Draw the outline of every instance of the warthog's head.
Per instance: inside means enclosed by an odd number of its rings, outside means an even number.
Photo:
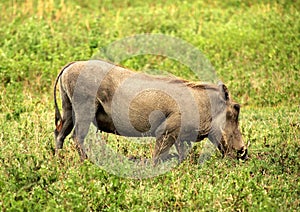
[[[219,97],[211,96],[212,110],[212,126],[211,131],[209,135],[209,139],[216,144],[218,148],[222,153],[224,155],[232,155],[233,152],[236,152],[238,159],[242,159],[244,160],[248,158],[248,153],[247,146],[244,142],[240,131],[238,122],[240,110],[240,105],[232,100],[229,94],[227,87],[223,84],[219,84]]]

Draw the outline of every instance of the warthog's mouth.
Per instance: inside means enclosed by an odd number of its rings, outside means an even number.
[[[248,158],[248,150],[244,148],[242,148],[242,149],[237,151],[237,159],[247,160]]]

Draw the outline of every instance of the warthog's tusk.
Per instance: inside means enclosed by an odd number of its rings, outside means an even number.
[[[246,154],[246,150],[243,150],[240,156],[241,157],[242,157]]]

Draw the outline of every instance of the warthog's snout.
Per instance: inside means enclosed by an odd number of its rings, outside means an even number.
[[[248,155],[248,150],[245,146],[243,147],[239,150],[237,152],[237,159],[247,160],[249,158]]]

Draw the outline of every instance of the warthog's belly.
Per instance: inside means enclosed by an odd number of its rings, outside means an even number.
[[[122,135],[132,137],[142,137],[157,136],[157,130],[164,131],[164,123],[168,116],[178,110],[176,103],[172,98],[165,93],[155,90],[147,90],[138,94],[132,99],[128,99],[124,93],[121,98],[117,100],[118,104],[112,104],[111,109],[111,115],[108,115],[101,107],[98,111],[97,118],[97,123],[100,130],[107,132],[111,132]]]

